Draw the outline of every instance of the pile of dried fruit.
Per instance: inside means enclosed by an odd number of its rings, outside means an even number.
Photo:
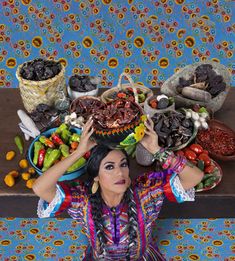
[[[94,112],[103,108],[106,105],[97,98],[90,97],[86,96],[88,97],[84,97],[78,98],[71,103],[70,111],[71,113],[75,112],[77,115],[78,116],[82,116],[87,120]]]
[[[94,111],[92,116],[94,121],[94,126],[96,130],[112,129],[126,126],[131,123],[139,117],[137,116],[141,116],[141,112],[139,106],[135,103],[127,99],[118,99],[107,104],[102,108],[95,111]]]
[[[46,104],[39,104],[34,111],[29,114],[29,115],[36,125],[39,130],[42,131],[50,127],[51,127],[52,123],[55,119],[55,117],[59,116],[59,114],[60,112],[52,106],[50,106]]]
[[[86,75],[81,75],[83,76],[77,75],[72,75],[69,80],[69,84],[70,88],[74,91],[81,92],[86,92],[94,90],[97,88],[97,84],[99,83],[99,79],[98,77],[94,77]]]
[[[20,70],[20,76],[24,78],[25,79],[35,81],[41,81],[46,80],[52,78],[57,75],[58,75],[62,68],[60,62],[56,62],[51,60],[45,60],[41,58],[39,58],[32,61],[24,63],[21,69]]]
[[[215,71],[213,69],[212,65],[208,64],[202,64],[195,69],[194,75],[193,75],[187,80],[182,77],[179,78],[179,83],[176,89],[179,94],[181,94],[186,97],[194,100],[203,101],[207,101],[214,97],[215,97],[220,93],[225,90],[226,86],[226,84],[224,81],[223,77],[221,75],[217,75]]]
[[[154,123],[154,129],[158,135],[159,141],[159,145],[163,147],[167,147],[174,148],[182,145],[183,144],[187,143],[192,136],[193,136],[194,128],[194,124],[192,120],[186,118],[185,114],[178,111],[169,111],[165,113],[155,113],[152,119]]]

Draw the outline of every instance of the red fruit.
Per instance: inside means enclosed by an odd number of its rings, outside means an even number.
[[[184,153],[186,158],[190,160],[196,160],[197,156],[195,152],[189,149],[186,149]]]
[[[211,165],[207,166],[204,170],[205,173],[212,173],[214,171],[215,167],[214,165]]]
[[[196,153],[197,154],[201,154],[203,151],[202,145],[201,147],[199,144],[192,144],[190,147],[190,149]]]
[[[204,151],[201,153],[206,154],[208,155],[210,153],[206,150],[203,150]]]
[[[211,160],[207,154],[202,153],[202,155],[201,153],[198,157],[198,159],[203,161],[205,165],[206,166],[210,166],[211,162]]]
[[[121,92],[117,94],[117,97],[122,98],[126,98],[127,95],[124,93]]]
[[[184,152],[181,150],[180,150],[175,153],[179,156],[184,156]]]

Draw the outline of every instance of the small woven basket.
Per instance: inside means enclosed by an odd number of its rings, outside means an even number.
[[[153,95],[153,94],[152,90],[147,87],[146,86],[135,83],[133,81],[130,75],[126,73],[122,73],[119,77],[118,84],[116,87],[111,88],[104,92],[101,96],[101,100],[106,103],[106,102],[110,102],[114,100],[114,98],[112,98],[112,94],[121,90],[124,90],[131,87],[133,90],[135,101],[138,104],[142,106],[144,105],[144,102],[140,103],[138,101],[138,97],[137,88],[144,92],[145,95],[147,95],[146,99],[147,98]],[[123,84],[121,84],[122,78],[124,76],[128,79],[129,83]]]
[[[42,81],[35,81],[27,80],[21,77],[20,72],[21,67],[22,68],[23,64],[19,65],[16,72],[16,76],[19,82],[19,87],[22,100],[25,108],[29,113],[33,111],[37,106],[38,104],[43,103],[52,106],[56,100],[60,98],[62,91],[66,95],[65,73],[65,69],[63,65],[61,64],[62,68],[60,72],[57,75],[50,79]]]

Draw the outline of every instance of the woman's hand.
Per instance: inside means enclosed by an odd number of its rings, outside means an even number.
[[[81,136],[79,145],[77,149],[80,152],[84,153],[84,154],[90,150],[96,145],[97,145],[95,141],[91,139],[91,135],[93,134],[94,130],[92,127],[93,122],[92,118],[89,118],[89,119],[84,126],[83,131]]]
[[[145,131],[145,135],[141,141],[140,142],[151,154],[155,154],[156,152],[160,150],[160,147],[158,143],[158,137],[155,131],[154,130],[154,124],[150,117],[148,115],[148,117],[144,124],[145,124],[146,129]]]

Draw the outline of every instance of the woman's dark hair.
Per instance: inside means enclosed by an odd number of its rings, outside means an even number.
[[[97,145],[92,149],[90,158],[87,163],[87,172],[89,179],[88,191],[90,195],[91,210],[96,230],[97,237],[99,241],[100,248],[99,255],[103,255],[105,251],[105,245],[107,242],[104,232],[104,225],[102,215],[102,207],[103,201],[101,196],[100,189],[94,194],[91,193],[91,188],[95,177],[98,176],[101,162],[108,154],[110,152],[115,149],[102,145]],[[124,195],[123,202],[128,204],[129,232],[129,246],[128,244],[129,253],[127,259],[128,261],[130,258],[130,249],[135,245],[136,241],[137,233],[136,234],[137,228],[137,219],[136,206],[133,195],[133,192],[131,188],[128,188]],[[129,161],[128,156],[125,150],[121,150],[126,157],[129,166]]]

